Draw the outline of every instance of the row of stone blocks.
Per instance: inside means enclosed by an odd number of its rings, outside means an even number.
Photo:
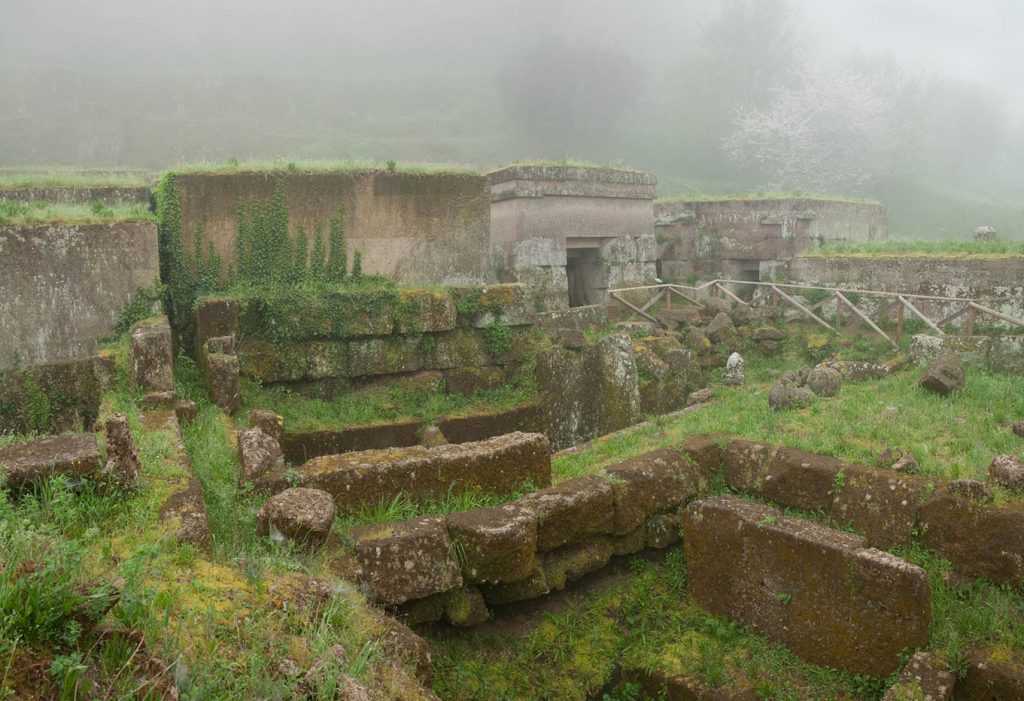
[[[430,447],[418,446],[372,450],[323,456],[310,460],[296,470],[286,470],[280,467],[254,480],[255,490],[276,494],[294,486],[319,489],[333,495],[338,514],[353,514],[379,505],[403,494],[416,501],[429,501],[473,491],[491,494],[507,494],[528,485],[543,487],[551,483],[551,457],[547,439],[543,434],[515,432],[479,441]]]
[[[604,566],[613,555],[627,555],[649,547],[662,548],[679,541],[680,506],[698,493],[704,483],[686,455],[678,449],[662,449],[607,468],[603,474],[577,478],[526,495],[509,504],[434,517],[423,517],[403,522],[357,526],[349,532],[359,569],[358,577],[376,601],[391,606],[401,605],[412,622],[436,620],[446,614],[452,623],[471,626],[488,617],[486,605],[502,605],[541,596]]]

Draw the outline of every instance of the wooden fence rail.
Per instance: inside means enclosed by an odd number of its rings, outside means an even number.
[[[631,319],[638,315],[658,325],[665,322],[649,312],[661,301],[664,309],[671,310],[674,296],[685,304],[704,306],[703,300],[712,296],[725,297],[739,304],[750,305],[728,287],[733,285],[760,290],[796,312],[792,319],[806,318],[833,332],[842,329],[842,310],[850,311],[851,321],[859,320],[891,345],[897,346],[904,329],[906,312],[920,321],[935,335],[944,336],[943,327],[966,316],[960,334],[972,335],[979,316],[989,316],[1014,326],[1024,327],[1024,319],[999,311],[970,298],[936,296],[799,284],[721,279],[715,279],[696,286],[689,286],[668,283],[609,289],[610,304],[622,304]],[[850,297],[861,300],[872,299],[880,302],[874,312],[880,316],[895,315],[896,329],[894,336],[884,331],[868,312],[858,306]],[[946,307],[963,305],[961,309],[941,319],[932,319],[923,308],[925,303]],[[832,325],[818,313],[831,302],[835,302],[835,321]],[[796,297],[810,292],[824,296],[814,304],[806,304]],[[1015,303],[1015,308],[1024,310],[1024,297],[1011,297],[999,301]]]

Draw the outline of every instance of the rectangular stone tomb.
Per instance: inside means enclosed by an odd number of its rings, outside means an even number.
[[[97,473],[101,467],[99,449],[94,434],[68,434],[16,443],[0,448],[0,484],[8,488],[18,488],[41,482],[52,475],[61,474],[73,478],[91,477]]]
[[[421,446],[366,451],[324,456],[309,461],[298,469],[298,485],[323,489],[334,496],[340,513],[351,513],[376,506],[402,493],[415,500],[429,500],[474,490],[497,494],[508,493],[527,483],[537,487],[548,486],[551,480],[550,450],[547,439],[543,434],[517,432],[481,441],[428,448]],[[261,479],[255,484],[260,491],[277,492],[295,485],[294,476],[282,470]]]
[[[867,547],[864,537],[831,529],[810,521],[786,517],[779,510],[733,497],[717,497],[694,502],[684,512],[683,537],[689,572],[689,588],[696,602],[714,614],[735,619],[786,646],[809,661],[858,674],[885,677],[899,666],[901,651],[928,644],[931,618],[931,593],[924,570],[886,552]]]

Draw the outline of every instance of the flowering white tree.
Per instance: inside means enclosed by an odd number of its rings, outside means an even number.
[[[901,110],[901,94],[909,85],[900,75],[887,71],[867,72],[850,69],[832,71],[804,69],[794,84],[779,88],[769,106],[763,109],[740,109],[735,120],[735,131],[723,141],[726,152],[745,166],[760,168],[772,188],[834,193],[856,194],[868,191],[893,170],[896,158],[908,132],[910,122]]]

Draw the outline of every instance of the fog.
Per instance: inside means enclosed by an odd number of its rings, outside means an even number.
[[[567,159],[630,165],[657,173],[662,196],[699,192],[797,190],[880,198],[890,204],[896,233],[918,236],[958,235],[971,224],[991,224],[1012,236],[1024,235],[1024,90],[1024,63],[1018,52],[1024,36],[1024,5],[1016,0],[672,0],[523,0],[519,2],[375,0],[0,0],[0,167],[38,165],[166,167],[199,160],[302,158],[452,162],[483,167],[524,159]]]

